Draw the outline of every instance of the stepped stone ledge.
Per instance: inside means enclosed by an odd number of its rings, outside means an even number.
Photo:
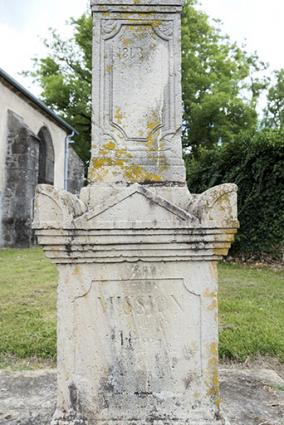
[[[165,258],[170,261],[194,259],[200,261],[205,259],[218,261],[227,253],[238,227],[237,214],[237,187],[233,184],[224,184],[208,190],[200,195],[195,195],[187,210],[175,205],[144,186],[136,183],[126,188],[117,195],[110,198],[103,203],[94,208],[90,208],[76,196],[48,185],[38,185],[35,200],[35,216],[33,225],[40,244],[44,246],[45,253],[55,263],[59,262],[126,261],[136,261],[140,258],[149,261]]]

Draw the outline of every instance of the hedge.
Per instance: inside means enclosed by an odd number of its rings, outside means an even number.
[[[224,183],[236,183],[238,187],[238,216],[240,223],[240,227],[234,243],[231,249],[231,254],[249,257],[259,257],[266,253],[275,258],[282,259],[284,243],[284,131],[265,128],[250,134],[247,133],[236,137],[234,141],[217,147],[212,150],[200,149],[197,157],[193,157],[189,154],[185,156],[187,172],[187,182],[189,189],[192,193],[201,193],[210,187]]]

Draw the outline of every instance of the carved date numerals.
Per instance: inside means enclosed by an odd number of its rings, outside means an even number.
[[[138,59],[138,60],[143,58],[143,48],[139,47],[126,47],[122,48],[118,48],[118,52],[117,54],[120,59],[129,59],[133,60]]]

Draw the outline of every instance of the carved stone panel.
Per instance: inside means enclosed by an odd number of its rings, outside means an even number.
[[[171,102],[170,95],[173,90],[173,83],[170,72],[171,44],[169,37],[172,33],[172,22],[168,21],[156,26],[152,23],[140,24],[136,21],[130,25],[123,24],[119,25],[119,31],[113,35],[113,30],[109,34],[110,38],[104,41],[104,59],[105,93],[106,101],[105,128],[111,131],[117,129],[116,135],[130,141],[138,141],[147,142],[158,129],[162,128],[163,133],[170,130],[171,124],[171,118],[174,118],[173,104]],[[107,27],[107,21],[103,22],[103,31],[110,30],[112,26]]]
[[[157,13],[142,13],[138,9],[128,13],[119,13],[114,10],[104,13],[97,11],[94,15],[94,45],[93,96],[92,157],[89,169],[89,181],[114,183],[119,182],[185,182],[185,171],[182,159],[181,140],[181,131],[182,119],[181,115],[180,60],[180,24],[179,13],[163,13],[163,8]]]
[[[201,373],[201,298],[186,288],[182,279],[170,279],[154,280],[146,279],[144,280],[110,281],[92,281],[89,291],[75,300],[75,326],[85,331],[76,334],[75,349],[75,367],[76,373],[98,386],[112,405],[118,406],[123,402],[120,394],[125,393],[134,397],[146,393],[150,396],[159,393],[168,394],[170,399],[174,391],[177,396],[183,396],[187,391],[191,392],[191,382],[194,382],[194,390]],[[82,360],[87,354],[89,359],[82,364]]]

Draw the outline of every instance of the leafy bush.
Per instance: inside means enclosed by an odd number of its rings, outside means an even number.
[[[224,183],[236,183],[238,187],[238,216],[240,223],[240,228],[231,252],[235,254],[241,254],[247,256],[259,256],[265,253],[271,254],[275,257],[279,257],[284,244],[284,130],[263,128],[265,129],[251,133],[245,133],[236,137],[234,141],[211,150],[200,149],[196,157],[186,155],[187,181],[189,189],[192,193],[200,193],[213,186]]]

